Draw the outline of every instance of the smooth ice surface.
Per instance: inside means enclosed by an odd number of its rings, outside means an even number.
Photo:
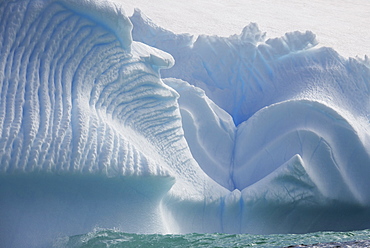
[[[313,32],[293,32],[269,40],[256,24],[247,25],[241,33],[228,37],[179,35],[159,27],[138,10],[129,18],[122,9],[108,2],[56,0],[27,1],[0,1],[0,187],[0,243],[8,247],[47,247],[58,237],[87,233],[98,227],[138,233],[192,233],[197,232],[254,233],[258,234],[362,229],[369,228],[370,214],[370,135],[370,63],[368,59],[345,59],[332,48],[320,47]]]
[[[193,86],[182,80],[172,78],[168,78],[163,81],[173,88],[179,93],[180,97],[178,101],[180,109],[185,137],[193,156],[198,162],[202,169],[217,182],[223,186],[232,190],[234,186],[231,180],[233,157],[233,153],[235,141],[235,134],[236,128],[230,115],[229,115],[210,100],[201,89]]]

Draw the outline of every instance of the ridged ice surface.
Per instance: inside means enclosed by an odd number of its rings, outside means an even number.
[[[28,171],[76,172],[103,172],[110,176],[121,175],[166,173],[155,167],[159,164],[152,156],[150,146],[167,147],[181,139],[181,128],[176,107],[176,94],[163,85],[158,78],[158,69],[138,56],[132,56],[129,43],[124,45],[111,30],[105,28],[103,23],[98,23],[87,16],[79,15],[69,9],[68,3],[48,2],[42,4],[42,9],[37,2],[6,2],[1,5],[1,40],[0,47],[2,55],[0,59],[1,71],[1,103],[0,107],[1,133],[0,152],[2,172]],[[126,26],[122,35],[130,38],[131,23],[123,15],[120,21]],[[140,137],[144,137],[142,141],[134,140]],[[147,145],[139,144],[146,141]]]
[[[171,55],[137,42],[132,42],[131,35],[132,24],[120,9],[107,3],[84,1],[1,1],[0,6],[0,157],[1,185],[0,242],[7,246],[38,246],[62,234],[82,233],[98,225],[109,227],[122,226],[133,232],[166,232],[166,226],[162,219],[159,203],[164,194],[173,186],[174,195],[184,194],[199,199],[208,194],[227,192],[203,172],[192,157],[184,137],[177,100],[178,94],[162,82],[159,76],[159,69],[173,66]],[[73,224],[73,220],[86,220],[81,224]],[[45,232],[43,240],[38,235],[41,229]],[[31,239],[22,239],[24,232]],[[8,216],[20,217],[19,222]]]
[[[370,64],[368,58],[345,59],[330,48],[315,48],[317,42],[313,33],[289,33],[283,37],[267,40],[255,24],[248,25],[241,34],[228,37],[177,35],[158,27],[138,11],[129,19],[120,8],[107,2],[66,0],[12,1],[0,0],[0,243],[8,247],[47,247],[58,237],[87,233],[97,227],[119,230],[130,233],[192,233],[196,232],[253,233],[301,233],[321,230],[348,230],[369,228],[370,218],[370,115]]]

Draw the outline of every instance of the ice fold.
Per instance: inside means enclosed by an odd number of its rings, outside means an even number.
[[[229,201],[220,201],[221,208],[219,213],[222,231],[263,233],[268,232],[303,232],[316,229],[336,229],[332,223],[338,220],[340,213],[347,211],[351,217],[340,219],[341,226],[355,226],[355,222],[362,226],[364,222],[352,215],[369,204],[366,176],[369,172],[369,71],[366,60],[341,57],[333,48],[319,47],[315,35],[309,31],[288,33],[279,38],[267,39],[255,23],[246,26],[240,35],[222,37],[201,35],[195,38],[188,34],[175,34],[156,25],[140,11],[136,11],[130,19],[133,23],[133,39],[149,44],[172,54],[176,61],[176,65],[162,73],[163,80],[180,94],[179,102],[186,139],[194,157],[203,169],[218,182],[234,192],[242,191],[240,199],[228,206]],[[209,158],[218,158],[220,151],[212,140],[221,139],[225,133],[221,128],[208,140],[202,139],[226,113],[216,116],[212,106],[215,102],[232,117],[235,127],[230,128],[229,138],[234,131],[234,138],[222,140],[222,154],[229,150],[223,157],[227,161],[220,164]],[[299,164],[305,177],[293,179],[298,183],[288,184],[295,171],[284,170],[288,164]],[[188,225],[183,222],[186,231],[205,231],[196,227],[202,223]],[[311,196],[307,198],[291,197],[295,192]],[[290,225],[298,219],[311,224]],[[203,124],[211,122],[206,131],[201,131]],[[287,217],[281,218],[288,209],[293,213]],[[229,173],[229,178],[224,174],[215,172],[216,169]],[[363,209],[363,217],[368,219],[368,211]],[[304,199],[309,199],[312,204],[307,207]],[[287,174],[278,176],[279,180],[271,179],[283,172]],[[333,206],[342,205],[337,211],[333,211]],[[262,226],[261,219],[270,221]],[[328,218],[318,219],[324,213]],[[211,102],[207,108],[204,102]],[[197,219],[201,216],[183,219]],[[281,186],[273,186],[276,181]],[[195,88],[200,87],[205,93]]]

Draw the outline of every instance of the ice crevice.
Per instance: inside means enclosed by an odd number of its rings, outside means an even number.
[[[0,126],[0,243],[10,247],[48,247],[60,235],[68,236],[88,232],[97,226],[138,233],[170,233],[211,232],[268,234],[273,233],[309,232],[321,230],[348,230],[369,228],[370,214],[369,182],[370,166],[369,102],[370,72],[367,59],[345,59],[330,48],[319,48],[314,34],[309,31],[288,33],[281,38],[268,39],[255,23],[246,26],[240,35],[222,37],[202,35],[196,38],[189,34],[175,34],[157,26],[138,10],[129,18],[122,9],[111,3],[92,0],[26,0],[0,1]]]

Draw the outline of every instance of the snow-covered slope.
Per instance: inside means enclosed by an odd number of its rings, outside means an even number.
[[[331,48],[315,48],[317,41],[312,33],[290,33],[283,37],[267,40],[255,24],[248,25],[241,34],[226,38],[203,36],[177,35],[156,26],[138,11],[129,19],[120,8],[111,4],[93,1],[51,0],[33,1],[29,0],[9,1],[0,1],[0,162],[0,243],[8,247],[47,246],[58,237],[89,232],[95,227],[120,229],[126,232],[154,233],[214,232],[245,233],[302,232],[320,230],[342,230],[368,228],[370,217],[369,181],[370,163],[369,113],[370,109],[370,72],[368,60],[344,59]]]

